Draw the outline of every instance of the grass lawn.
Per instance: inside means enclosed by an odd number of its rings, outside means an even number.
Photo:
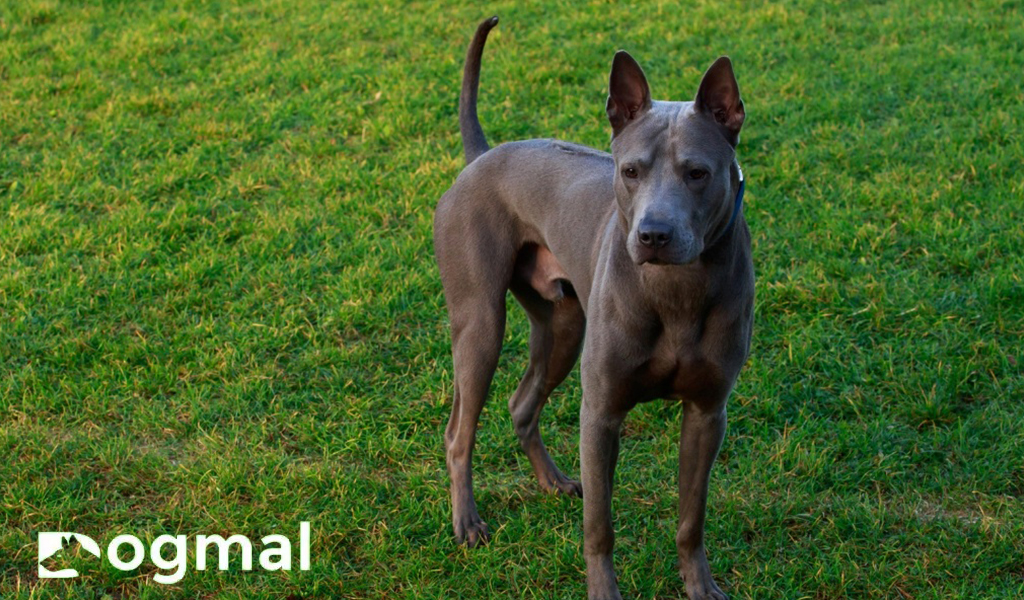
[[[477,499],[494,535],[488,547],[470,551],[453,544],[441,437],[449,412],[452,375],[448,327],[431,241],[432,207],[463,166],[455,109],[465,48],[479,19],[501,15],[485,54],[479,114],[492,143],[528,137],[557,137],[607,149],[610,131],[603,113],[608,69],[615,49],[627,48],[646,69],[656,99],[690,99],[704,70],[719,53],[732,56],[748,112],[739,149],[758,280],[753,354],[730,401],[730,429],[710,487],[707,541],[713,573],[733,598],[1008,598],[1024,596],[1024,136],[1024,4],[1019,0],[817,1],[636,3],[498,2],[488,5],[349,1],[161,2],[0,0],[0,598],[583,598],[582,501],[541,494],[518,447],[505,404],[526,364],[527,320],[511,310],[505,351],[482,422],[475,460]],[[677,404],[653,403],[634,410],[627,422],[615,496],[619,585],[630,598],[678,598],[685,592],[675,570]],[[189,571],[177,585],[155,584],[152,561],[129,573],[78,555],[78,579],[38,580],[36,534],[74,530],[105,544],[122,532],[150,541],[162,533],[297,537],[303,520],[312,522],[312,569],[292,572]],[[542,429],[556,462],[578,475],[579,378],[574,373],[546,409]]]

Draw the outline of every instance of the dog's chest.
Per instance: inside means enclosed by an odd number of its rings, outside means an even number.
[[[714,347],[709,347],[694,335],[683,336],[663,334],[653,343],[653,351],[649,360],[641,366],[636,375],[639,384],[656,393],[654,397],[690,400],[699,400],[704,397],[717,396],[730,384],[723,360],[717,354]]]

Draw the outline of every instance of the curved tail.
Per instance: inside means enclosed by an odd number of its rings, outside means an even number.
[[[459,124],[467,165],[490,149],[477,115],[477,95],[479,83],[482,53],[489,31],[498,24],[498,16],[493,16],[480,23],[469,47],[464,68],[463,80],[459,104]]]

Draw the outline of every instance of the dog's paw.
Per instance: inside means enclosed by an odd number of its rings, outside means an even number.
[[[728,600],[728,596],[721,590],[709,575],[705,578],[699,578],[692,583],[688,579],[686,582],[686,590],[689,600]]]
[[[686,592],[689,600],[728,600],[728,596],[719,588],[713,577],[703,548],[699,548],[687,559],[681,559],[679,573],[685,584]]]
[[[580,482],[569,478],[557,471],[538,478],[542,489],[550,493],[557,494],[563,494],[576,497],[583,497],[582,486]]]
[[[688,587],[687,595],[690,600],[728,600],[728,596],[724,594],[721,590],[714,586],[715,589],[711,590],[707,590],[700,592],[690,592]]]
[[[487,526],[475,512],[465,515],[461,518],[454,519],[454,531],[457,543],[472,548],[485,544],[489,540],[489,535]]]

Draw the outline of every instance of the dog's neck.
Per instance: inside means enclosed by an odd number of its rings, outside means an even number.
[[[614,252],[610,268],[620,272],[619,281],[632,281],[643,303],[658,320],[666,325],[675,322],[693,322],[704,317],[709,306],[722,302],[722,296],[729,293],[728,281],[738,270],[742,270],[744,258],[749,262],[749,253],[744,242],[750,235],[741,212],[695,262],[684,265],[672,265],[636,264],[630,257],[626,248],[625,235],[619,227],[614,228]],[[626,301],[636,302],[638,295],[630,292]]]

